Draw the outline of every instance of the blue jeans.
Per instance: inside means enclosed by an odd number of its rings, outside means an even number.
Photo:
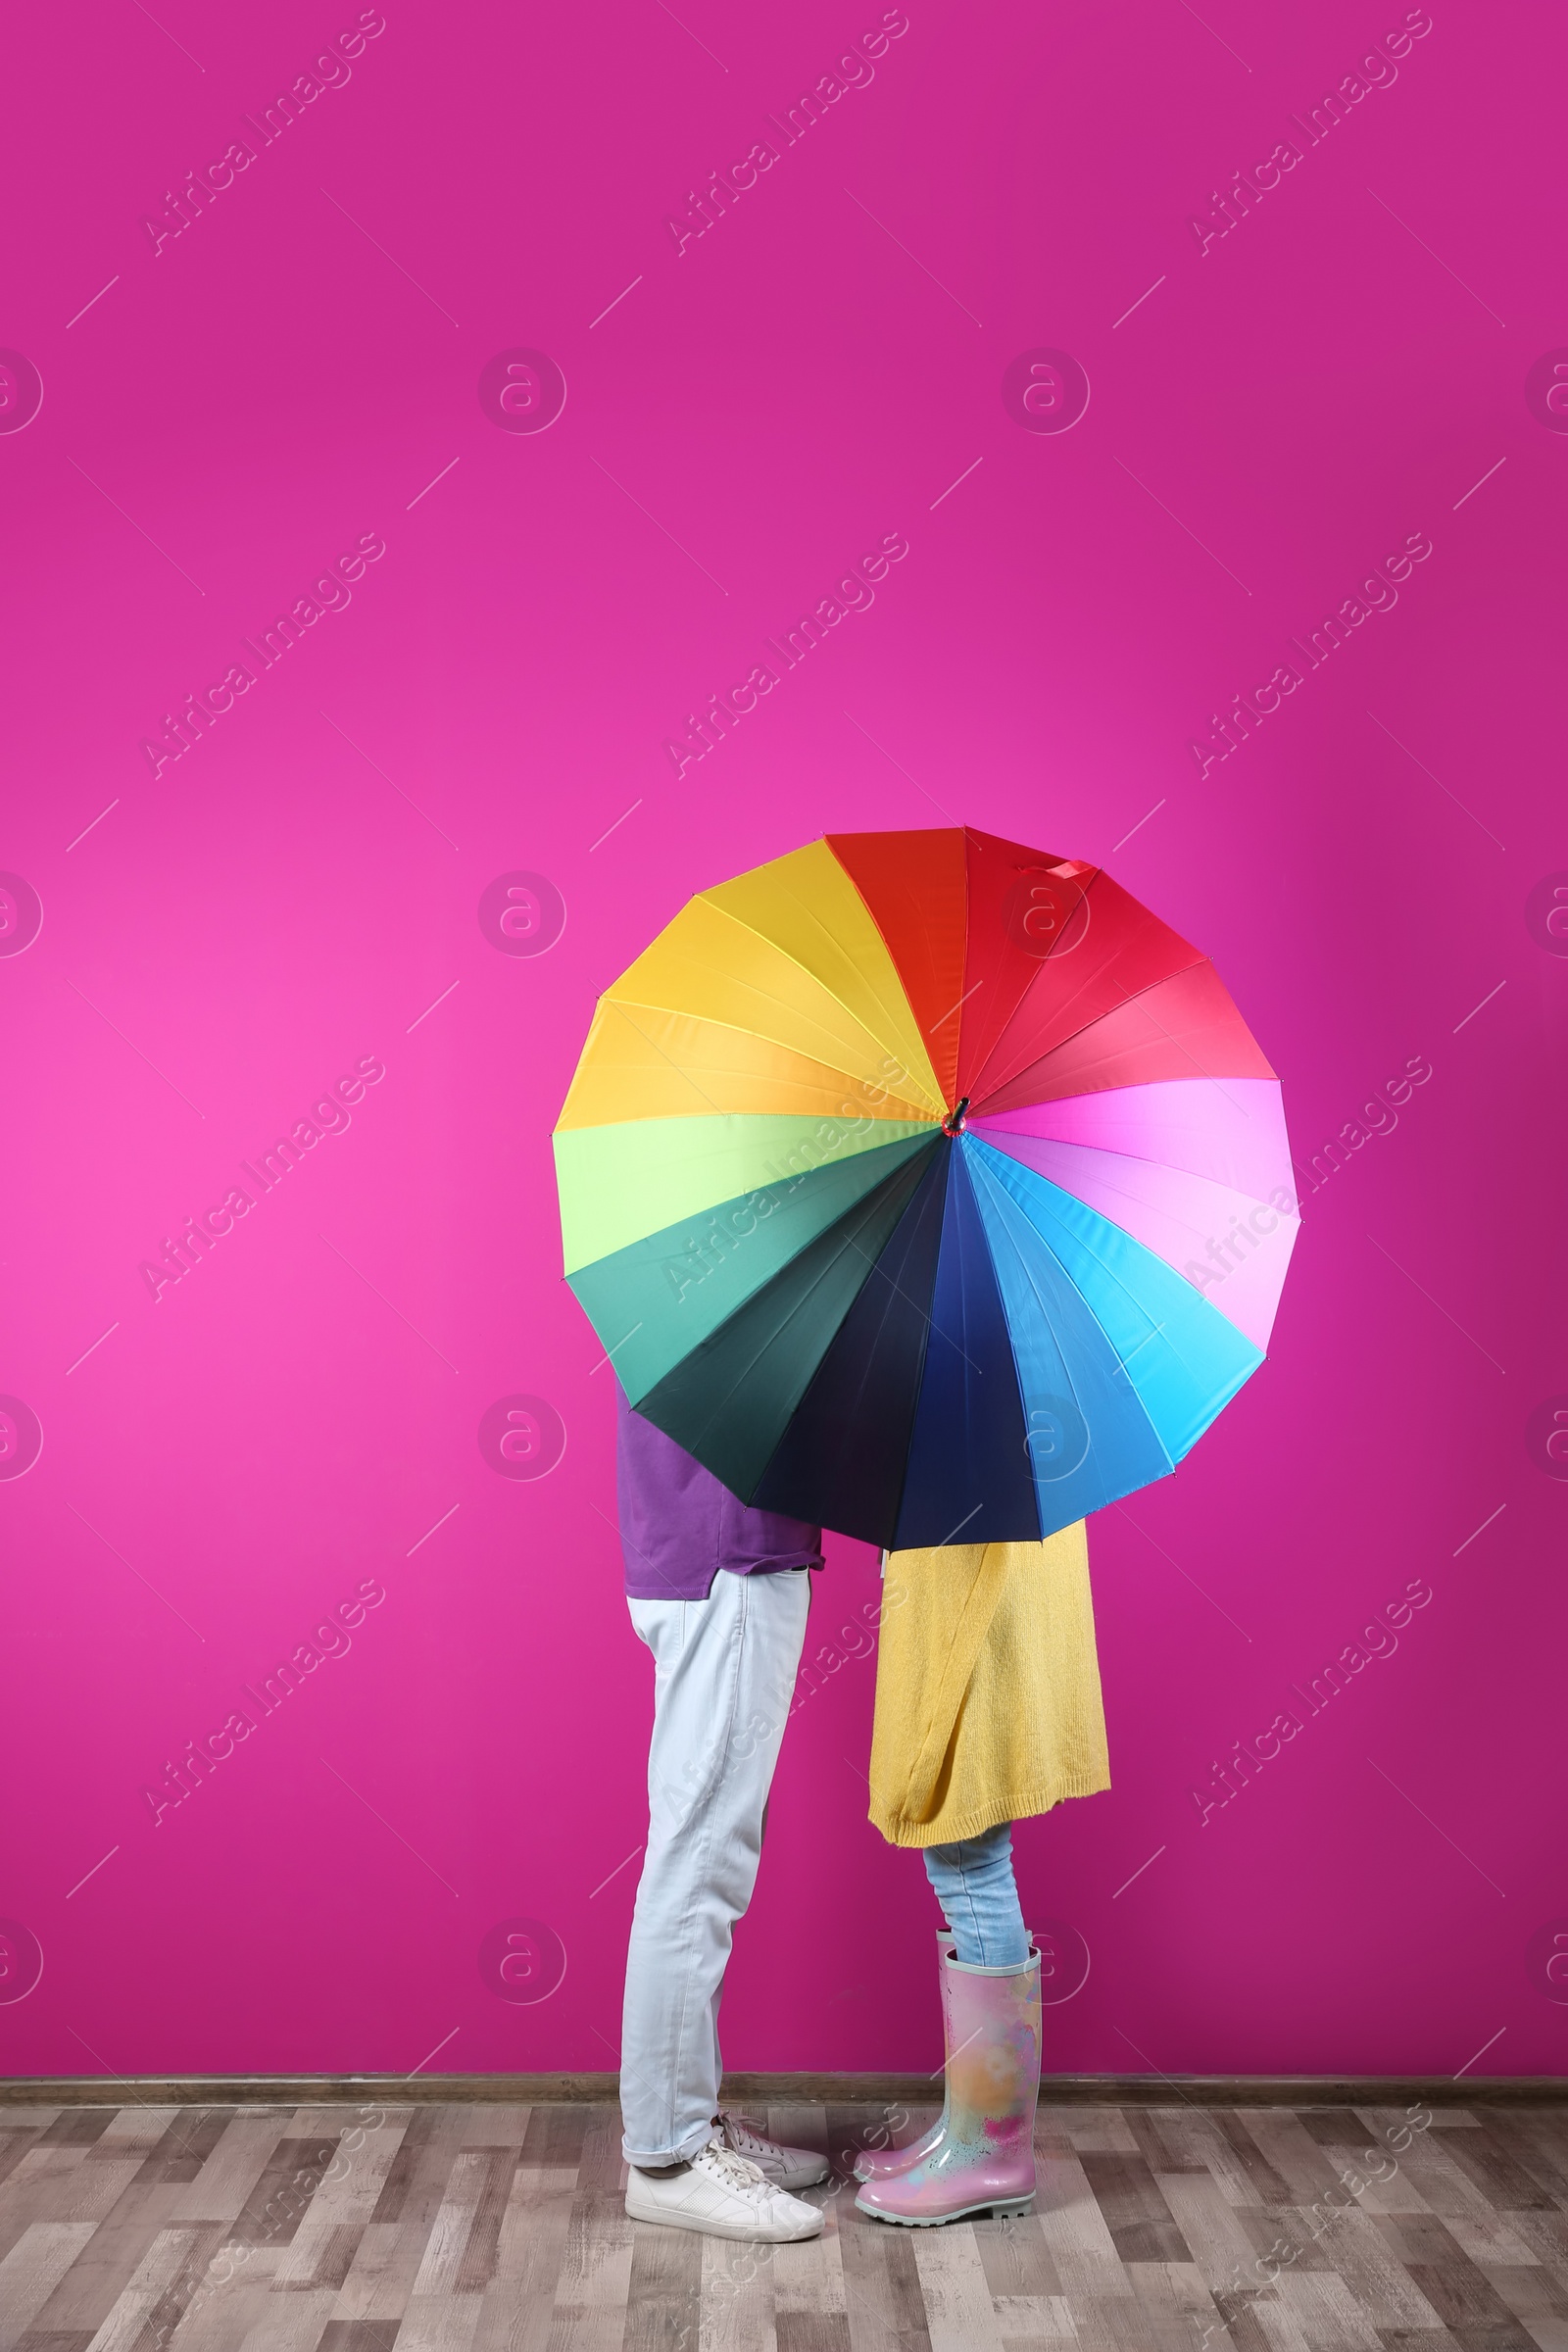
[[[1031,1955],[1029,1937],[1022,1919],[1011,1860],[1012,1824],[1004,1822],[972,1838],[924,1848],[927,1873],[956,1945],[956,1959],[961,1963],[991,1968],[1022,1968]]]
[[[661,2167],[696,2155],[712,2132],[721,2074],[717,2017],[735,1925],[749,1907],[758,1871],[767,1799],[796,1680],[808,1619],[810,1575],[803,1569],[769,1574],[716,1573],[709,1598],[629,1599],[632,1624],[655,1663],[654,1724],[649,1761],[649,1833],[627,1954],[620,2072],[624,2157],[635,2167]]]

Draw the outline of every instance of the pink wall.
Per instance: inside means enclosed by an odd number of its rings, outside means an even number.
[[[1048,2065],[1066,2069],[1392,2070],[1548,2071],[1568,2047],[1560,1712],[1568,1396],[1561,1309],[1568,854],[1559,769],[1568,333],[1556,233],[1564,25],[1555,11],[1402,7],[1090,6],[988,11],[911,0],[908,24],[793,146],[768,122],[884,20],[876,2],[762,12],[702,0],[541,12],[387,0],[385,25],[269,145],[248,125],[358,11],[117,5],[37,19],[11,131],[0,466],[11,552],[0,585],[14,678],[0,866],[23,878],[1,946],[10,1134],[0,1370],[6,1618],[0,2071],[596,2068],[613,2064],[650,1687],[618,1594],[608,1374],[560,1277],[548,1136],[596,995],[694,889],[829,829],[969,821],[1112,869],[1214,958],[1282,1076],[1301,1167],[1415,1058],[1432,1073],[1308,1200],[1271,1361],[1176,1477],[1091,1532],[1116,1788],[1021,1833],[1029,1913],[1060,1925]],[[863,1821],[872,1665],[851,1658],[793,1722],[726,2014],[731,2063],[779,2069],[936,2063],[924,1878]],[[878,592],[716,748],[677,772],[664,742],[890,531],[910,544]],[[372,1069],[346,1121],[156,1302],[139,1268],[336,1084]],[[366,1585],[383,1595],[287,1700],[157,1823],[144,1789]],[[487,1415],[521,1393],[558,1415],[565,1451],[544,1479],[502,1476]],[[1414,534],[1432,550],[1318,667],[1292,649]],[[1291,1696],[1415,1583],[1431,1596],[1316,1716]],[[345,555],[385,546],[268,669],[245,648]],[[681,251],[664,217],[763,139],[779,158]],[[237,662],[256,679],[177,760],[142,747]],[[824,1642],[873,1594],[872,1556],[838,1544],[814,1601]],[[1295,1705],[1304,1727],[1221,1809],[1214,1764]],[[1211,718],[1286,663],[1302,681],[1225,758]],[[165,195],[241,139],[255,157],[179,230]],[[1313,143],[1308,110],[1386,35],[1397,54]],[[513,874],[547,877],[540,930],[509,939],[496,912]],[[542,1976],[506,1987],[508,1933],[531,1933]],[[1228,228],[1212,194],[1257,165],[1259,187]]]

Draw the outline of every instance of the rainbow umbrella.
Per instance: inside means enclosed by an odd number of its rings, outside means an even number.
[[[831,835],[694,898],[600,1001],[555,1137],[566,1274],[632,1403],[744,1499],[893,1547],[1041,1538],[1171,1471],[1262,1359],[1298,1224],[1279,1085],[1209,961],[1099,869],[966,829]]]

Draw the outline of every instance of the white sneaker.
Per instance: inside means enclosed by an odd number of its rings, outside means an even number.
[[[671,2172],[656,2174],[630,2168],[624,2208],[630,2218],[727,2238],[773,2244],[813,2238],[823,2230],[823,2215],[814,2207],[786,2193],[765,2177],[759,2167],[726,2147],[718,2132],[689,2163]]]
[[[716,2121],[725,2145],[734,2153],[750,2161],[774,2184],[789,2191],[820,2183],[829,2179],[831,2168],[827,2159],[814,2151],[775,2143],[752,2130],[739,2115],[721,2110]]]

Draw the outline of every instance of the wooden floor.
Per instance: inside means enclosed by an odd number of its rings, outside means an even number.
[[[1259,2352],[1568,2352],[1568,2108],[1282,2109],[1058,2107],[1041,2110],[1037,2208],[1021,2221],[906,2232],[856,2216],[847,2163],[887,2126],[877,2109],[772,2108],[762,2118],[775,2135],[828,2150],[840,2177],[811,2195],[827,2210],[823,2237],[803,2245],[753,2249],[626,2221],[615,2111],[600,2105],[257,2108],[13,2108],[0,2112],[0,2352],[996,2352],[1036,2345]],[[897,2138],[923,2125],[900,2116]]]

